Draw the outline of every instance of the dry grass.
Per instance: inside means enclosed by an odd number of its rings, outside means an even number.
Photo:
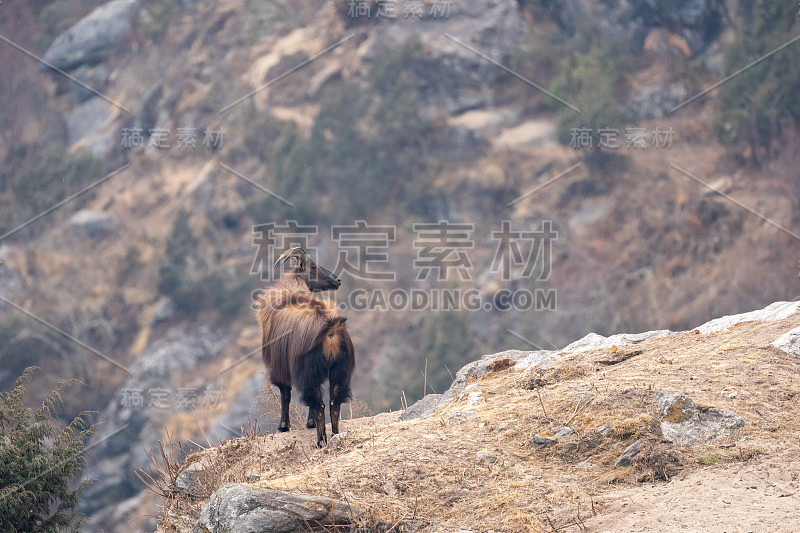
[[[777,322],[741,324],[723,332],[707,335],[688,333],[637,344],[634,356],[630,347],[567,354],[556,368],[525,378],[503,363],[477,382],[484,402],[467,407],[465,397],[439,409],[431,419],[397,422],[397,413],[347,420],[342,426],[347,435],[338,446],[320,450],[313,447],[313,430],[296,430],[288,434],[268,435],[253,429],[246,436],[189,456],[185,462],[203,461],[209,467],[203,496],[195,500],[175,496],[168,500],[159,531],[188,531],[211,493],[227,480],[301,493],[328,496],[345,501],[361,511],[357,522],[370,531],[452,531],[463,529],[524,532],[579,531],[602,509],[602,498],[621,487],[663,481],[720,465],[748,462],[779,445],[785,453],[798,453],[800,387],[797,382],[799,360],[769,346],[772,340],[800,323],[800,316]],[[680,448],[662,440],[654,398],[654,391],[682,392],[690,395],[698,405],[728,409],[744,417],[749,424],[725,440],[711,445]],[[549,436],[566,424],[576,435],[544,449],[529,445],[533,435]],[[645,447],[629,468],[615,468],[615,458],[636,439],[643,439]],[[490,452],[495,462],[481,461],[477,452]],[[596,431],[606,423],[610,431]]]

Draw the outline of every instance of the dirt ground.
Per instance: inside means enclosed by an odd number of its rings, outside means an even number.
[[[800,471],[800,457],[795,453],[786,453],[776,448],[749,462],[697,470],[666,483],[641,485],[613,492],[603,496],[601,513],[586,522],[588,532],[707,532],[712,533],[800,531],[800,489],[797,484]]]
[[[313,430],[302,429],[279,435],[261,435],[258,431],[190,456],[185,463],[204,463],[203,495],[195,501],[175,495],[168,499],[159,531],[189,531],[209,496],[222,482],[233,481],[344,500],[352,506],[358,523],[374,531],[519,532],[800,531],[800,359],[770,346],[773,340],[800,324],[800,313],[772,323],[746,322],[713,334],[689,332],[630,345],[566,355],[555,368],[525,375],[503,366],[481,378],[470,392],[482,392],[480,402],[468,406],[466,395],[438,409],[430,419],[398,422],[398,412],[345,421],[341,442],[318,451],[313,445]],[[701,409],[723,408],[742,416],[747,424],[722,440],[706,445],[679,447],[662,439],[654,398],[655,391],[687,393]],[[645,447],[629,467],[615,467],[615,459],[638,438]],[[565,425],[576,433],[551,446],[538,447],[530,441],[534,436],[553,437]]]

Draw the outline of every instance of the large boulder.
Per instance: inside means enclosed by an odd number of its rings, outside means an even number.
[[[111,127],[114,121],[119,114],[119,109],[100,97],[93,97],[74,108],[67,118],[67,131],[69,144],[73,147],[87,150],[100,159],[104,159],[112,150],[118,141],[111,133]]]
[[[251,533],[262,532],[281,533],[318,532],[339,530],[338,526],[345,526],[351,523],[354,516],[358,511],[347,504],[330,498],[309,496],[266,488],[255,488],[245,484],[229,483],[223,485],[213,494],[208,503],[203,509],[194,529],[194,533]]]
[[[708,444],[728,436],[732,431],[745,426],[745,419],[729,411],[717,408],[700,409],[688,395],[675,393],[657,392],[655,398],[661,420],[661,430],[664,438],[671,442],[679,445]]]
[[[132,22],[139,9],[139,0],[113,0],[98,7],[56,38],[43,57],[47,63],[63,70],[70,70],[84,64],[96,64],[111,55],[132,30]],[[43,65],[41,69],[48,69],[47,65]]]

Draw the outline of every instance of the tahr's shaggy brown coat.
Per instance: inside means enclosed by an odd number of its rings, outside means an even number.
[[[353,344],[345,325],[346,318],[339,314],[334,303],[315,297],[311,291],[336,290],[341,282],[329,271],[313,262],[302,249],[296,248],[283,253],[278,263],[290,258],[297,259],[297,265],[286,272],[276,284],[263,290],[257,302],[257,317],[262,329],[262,357],[269,374],[270,382],[279,388],[281,395],[281,420],[278,431],[289,431],[289,407],[292,385],[301,390],[301,399],[309,408],[307,427],[317,427],[317,446],[327,443],[325,417],[321,386],[327,378],[330,385],[331,430],[333,434],[338,433],[340,405],[351,398],[350,380],[355,366],[355,353]]]

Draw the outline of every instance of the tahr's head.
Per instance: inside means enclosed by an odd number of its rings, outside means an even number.
[[[331,290],[337,290],[341,285],[341,280],[329,270],[315,263],[307,254],[303,248],[295,247],[285,251],[275,262],[276,267],[289,259],[295,259],[296,265],[289,272],[302,278],[310,291],[315,292]]]

